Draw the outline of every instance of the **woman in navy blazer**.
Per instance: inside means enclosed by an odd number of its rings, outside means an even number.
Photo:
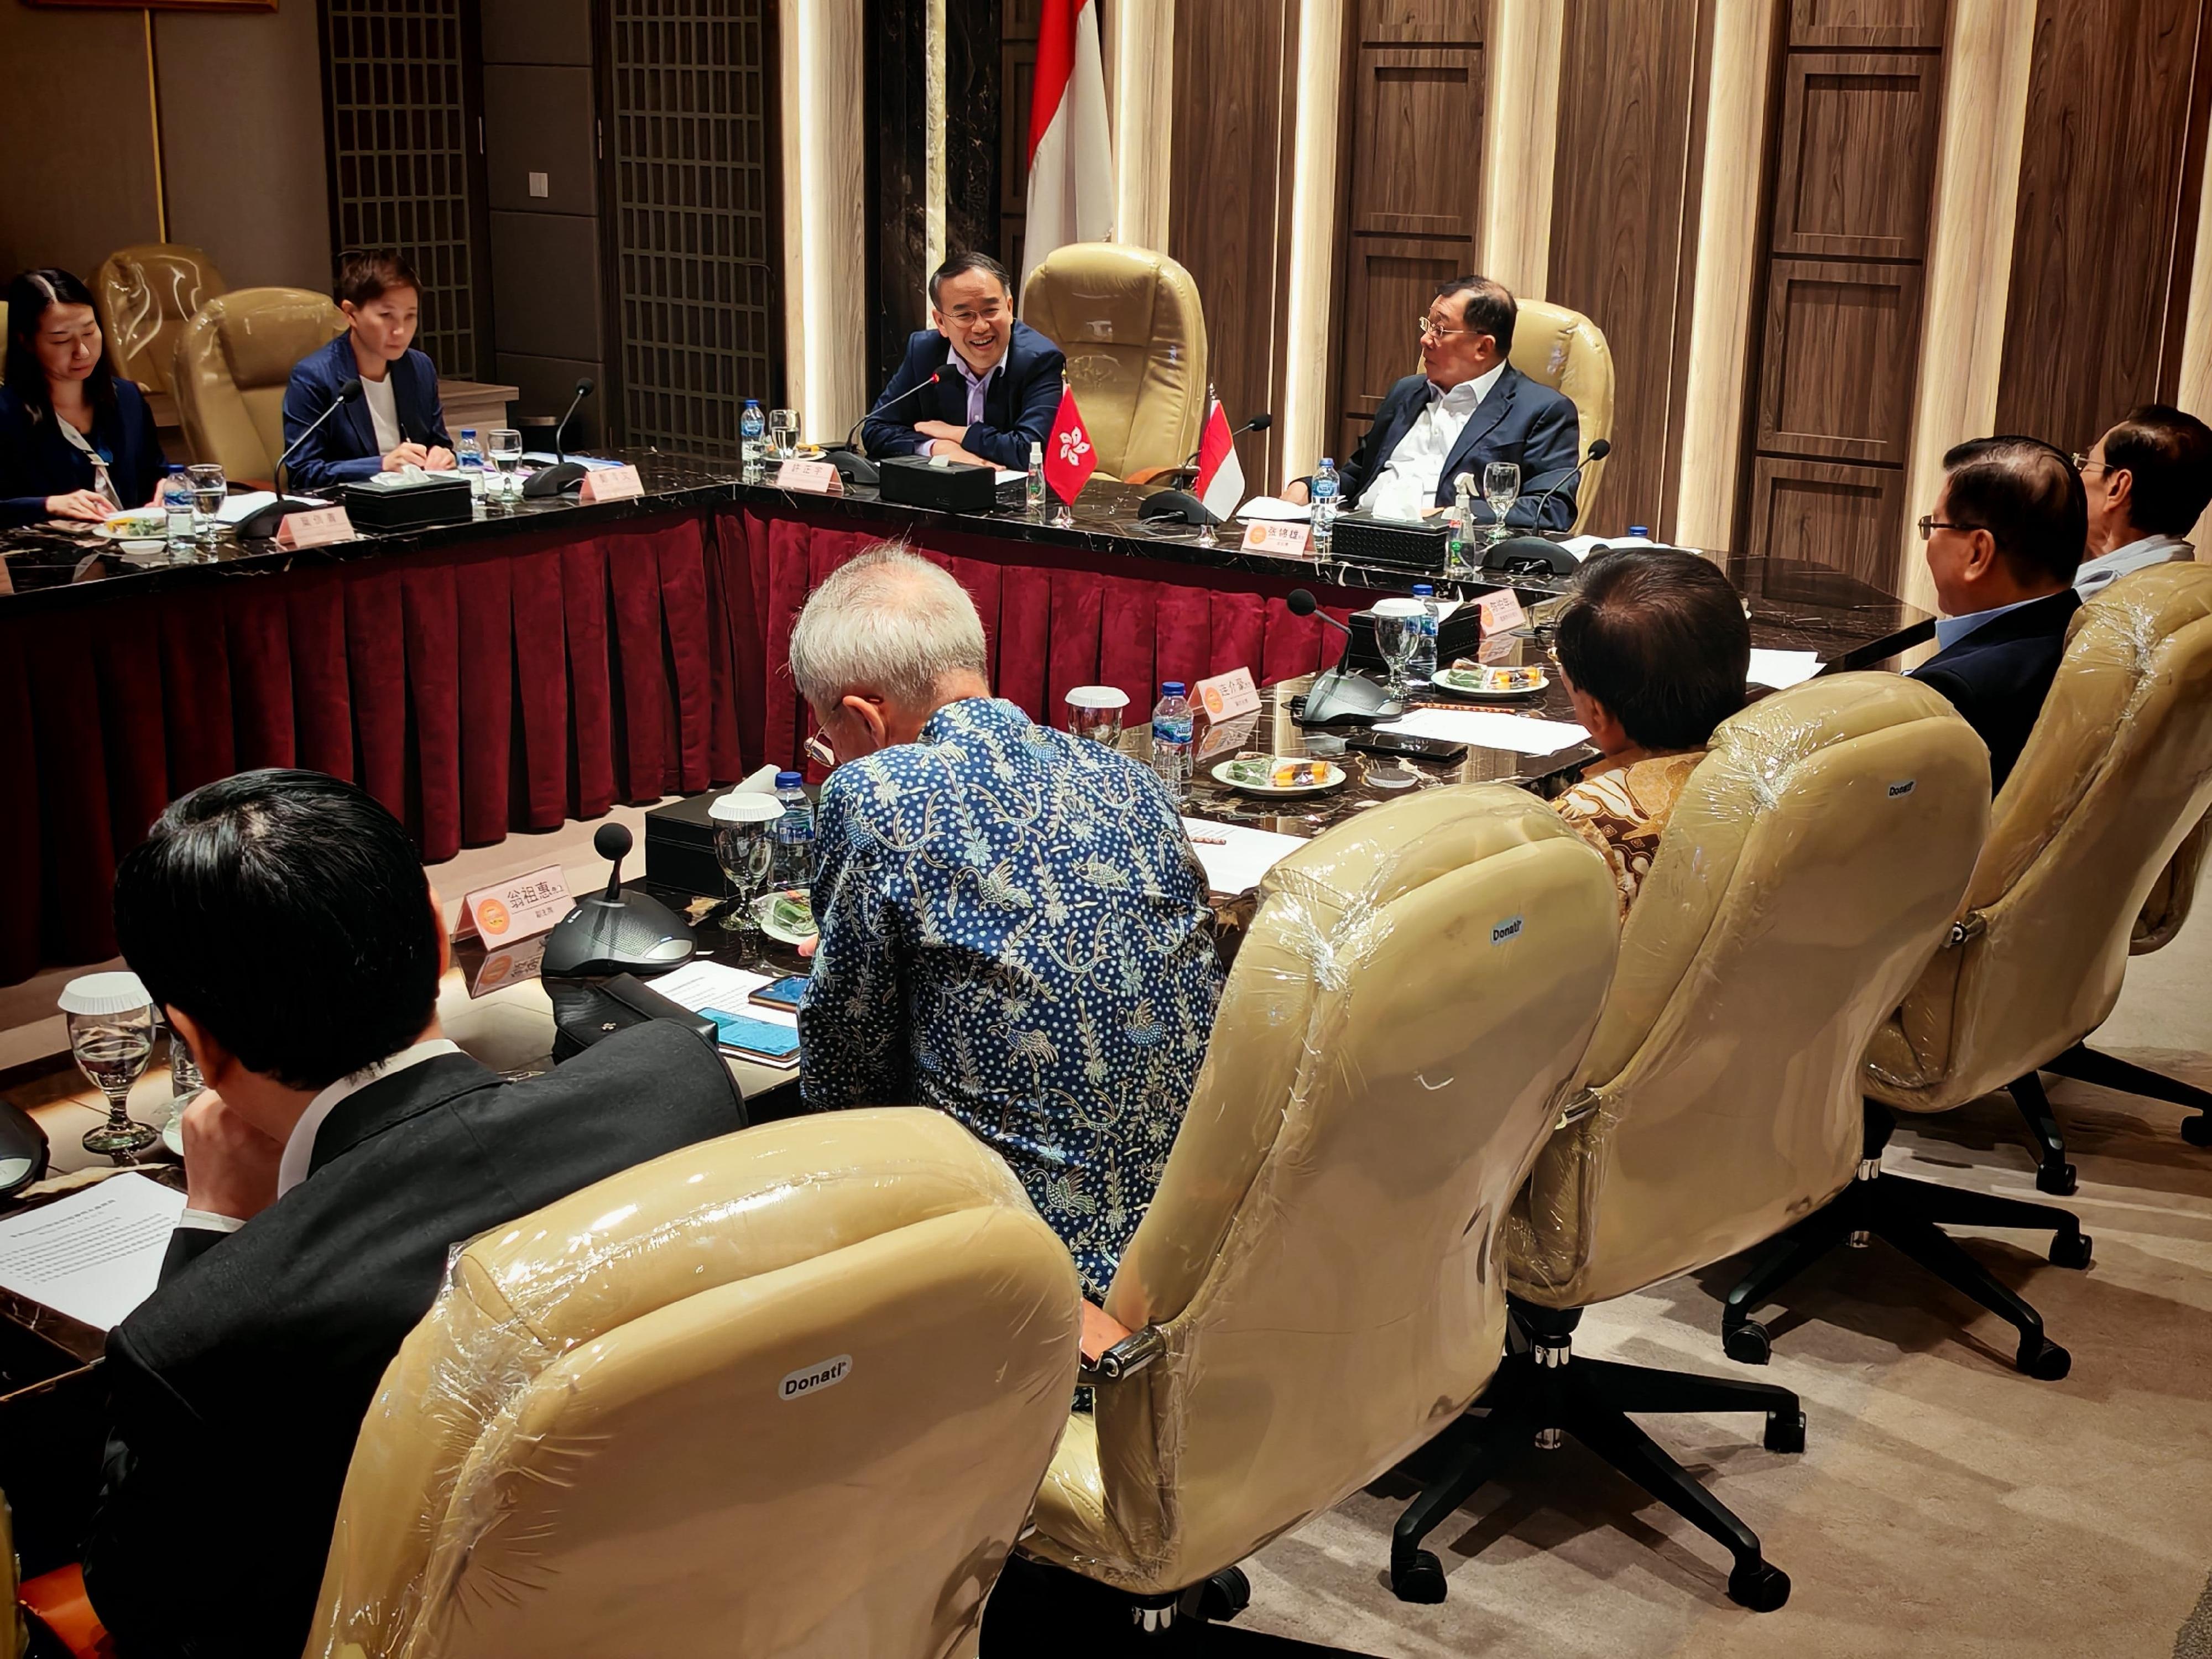
[[[337,400],[339,386],[357,377],[364,396],[331,417],[298,449],[287,467],[287,483],[295,489],[311,492],[413,465],[432,471],[455,466],[452,441],[445,429],[434,368],[425,353],[411,348],[419,317],[419,283],[405,259],[389,249],[343,253],[333,297],[349,321],[349,331],[295,366],[288,386],[283,409],[286,444],[292,445]]]
[[[137,385],[114,377],[104,356],[103,340],[90,292],[71,274],[56,268],[23,272],[9,286],[4,386],[0,386],[0,526],[18,526],[54,519],[99,521],[121,508],[150,503],[167,470],[150,411]]]

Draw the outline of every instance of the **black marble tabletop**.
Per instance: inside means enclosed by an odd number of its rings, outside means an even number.
[[[1095,480],[1073,505],[1066,525],[1026,509],[1009,489],[991,514],[960,514],[882,501],[872,487],[858,486],[839,497],[786,492],[767,479],[747,479],[738,465],[643,450],[606,452],[638,467],[646,489],[640,498],[585,506],[568,497],[477,502],[473,521],[391,533],[367,533],[324,548],[289,552],[266,540],[237,541],[226,531],[218,541],[173,558],[164,544],[106,542],[85,527],[52,524],[0,533],[0,617],[34,606],[80,604],[112,593],[142,594],[182,584],[469,544],[573,525],[617,522],[726,504],[896,532],[935,531],[1018,542],[1066,554],[1127,556],[1382,592],[1407,593],[1413,580],[1431,580],[1440,595],[1466,597],[1505,585],[1498,579],[1457,581],[1382,566],[1255,554],[1242,547],[1238,526],[1223,526],[1210,541],[1198,526],[1140,519],[1138,509],[1149,489]],[[1813,650],[1830,666],[1857,667],[1883,660],[1931,636],[1933,617],[1840,572],[1801,562],[1713,555],[1747,599],[1757,646]],[[1513,576],[1510,584],[1532,603],[1564,590],[1567,578]]]

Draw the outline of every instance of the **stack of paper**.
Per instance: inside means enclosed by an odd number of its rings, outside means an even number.
[[[1237,895],[1256,887],[1273,866],[1304,843],[1299,837],[1242,826],[1187,818],[1182,821],[1212,890],[1224,895]]]
[[[1486,710],[1422,708],[1393,723],[1376,725],[1376,732],[1434,739],[1533,755],[1550,755],[1587,741],[1589,734],[1580,725]]]
[[[103,1331],[119,1323],[155,1290],[172,1233],[186,1205],[185,1194],[137,1174],[113,1176],[94,1187],[0,1222],[0,1286]]]
[[[796,1016],[790,1011],[750,1003],[751,994],[774,982],[768,975],[733,969],[713,961],[696,960],[651,981],[652,989],[692,1012],[703,1014],[716,1023],[722,1049],[754,1062],[782,1070],[796,1068],[799,1060]]]
[[[1784,690],[1816,677],[1823,666],[1816,652],[1764,649],[1753,648],[1747,681],[1778,690]]]

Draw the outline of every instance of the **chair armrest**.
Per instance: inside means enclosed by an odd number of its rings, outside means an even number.
[[[1082,1305],[1081,1364],[1079,1373],[1080,1380],[1088,1384],[1116,1382],[1141,1370],[1166,1352],[1165,1336],[1154,1326],[1133,1333],[1086,1300]]]
[[[76,1659],[114,1659],[114,1645],[88,1598],[81,1566],[73,1565],[52,1571],[21,1583],[18,1592],[21,1606],[43,1623]]]
[[[1171,487],[1187,483],[1194,475],[1194,469],[1168,465],[1140,468],[1130,474],[1122,481],[1132,485],[1143,486],[1158,483]]]

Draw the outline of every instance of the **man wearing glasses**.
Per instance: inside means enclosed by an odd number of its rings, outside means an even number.
[[[2190,561],[2195,551],[2186,537],[2212,499],[2212,431],[2202,420],[2169,405],[2153,404],[2137,406],[2101,437],[2089,453],[2072,457],[2088,493],[2088,546],[2073,585],[2085,600],[2122,575],[2162,562]]]
[[[1382,517],[1412,520],[1453,502],[1457,478],[1472,474],[1475,514],[1483,522],[1493,518],[1483,498],[1485,466],[1510,462],[1520,468],[1520,501],[1504,516],[1510,527],[1565,530],[1572,525],[1576,509],[1574,485],[1560,488],[1544,502],[1538,523],[1538,498],[1569,476],[1580,457],[1578,416],[1571,399],[1522,375],[1508,363],[1518,307],[1504,286],[1481,276],[1466,276],[1443,283],[1425,314],[1413,320],[1419,337],[1420,371],[1399,380],[1383,399],[1365,436],[1340,476],[1344,504]],[[1299,479],[1285,493],[1293,501],[1306,500],[1306,482]]]
[[[2001,789],[2031,733],[2062,659],[2069,623],[2082,602],[2072,586],[2087,534],[2087,510],[2083,482],[2066,455],[2039,440],[1994,436],[1955,446],[1943,458],[1947,477],[1935,511],[1917,520],[1942,616],[1936,627],[1938,653],[1912,673],[1949,699],[1990,749],[1993,791]]]
[[[918,454],[945,457],[956,462],[1026,471],[1031,445],[1044,443],[1061,394],[1065,356],[1053,342],[1014,318],[1008,273],[994,258],[973,252],[953,254],[930,280],[932,328],[911,335],[905,358],[863,424],[864,447],[873,457]]]

